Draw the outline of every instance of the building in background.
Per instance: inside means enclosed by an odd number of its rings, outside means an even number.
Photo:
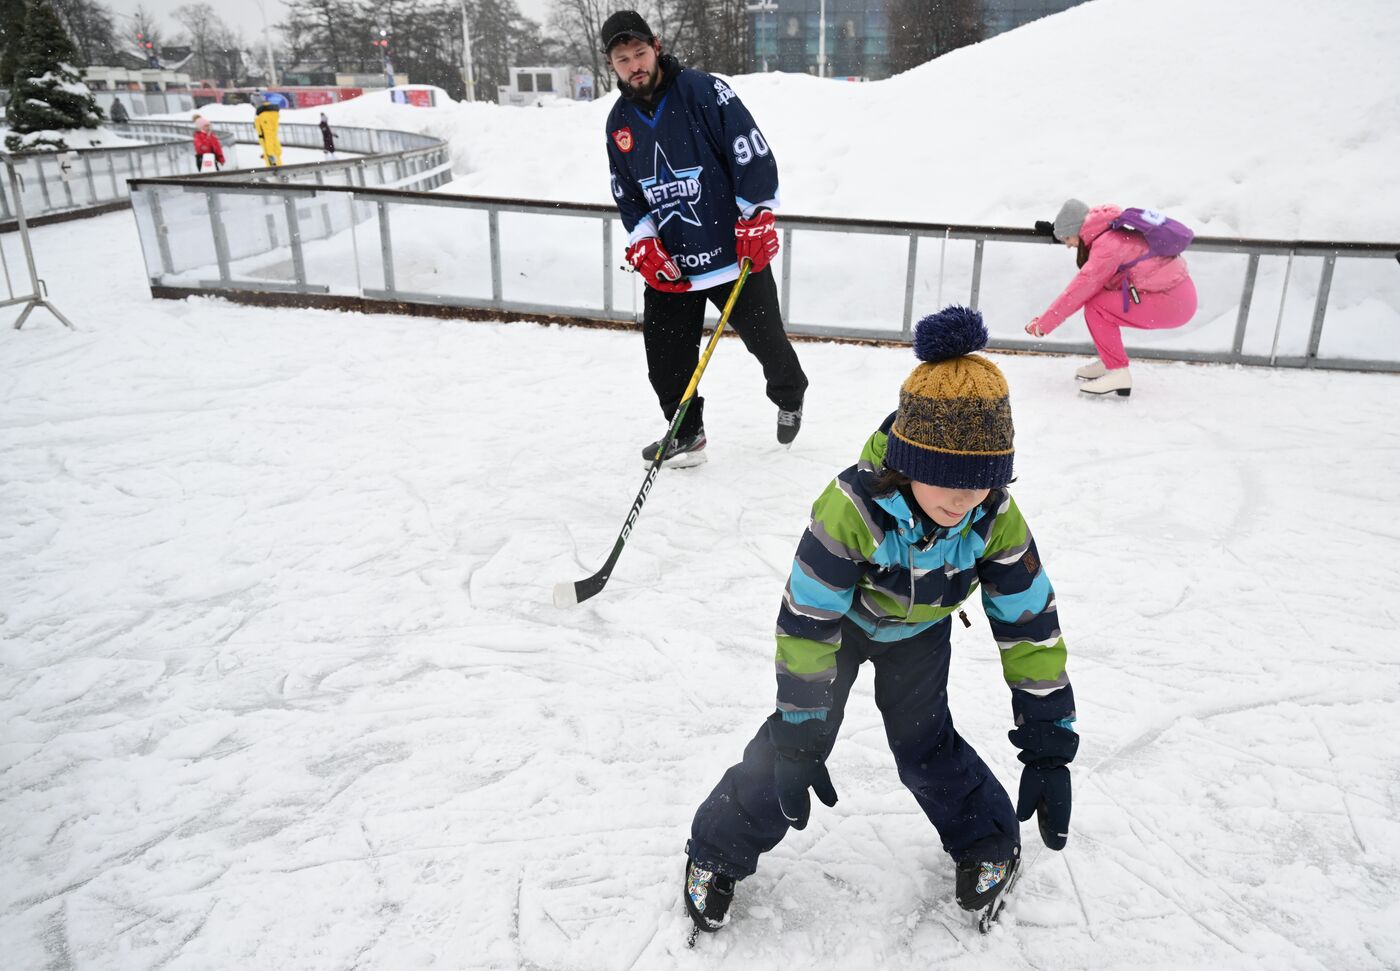
[[[120,98],[127,113],[133,119],[155,114],[192,110],[195,106],[189,74],[166,69],[90,66],[82,70],[84,81],[109,119],[114,100]]]
[[[825,11],[827,24],[824,51],[821,42],[820,20],[821,0],[769,0],[751,4],[752,70],[816,74],[837,78],[873,80],[888,76],[887,57],[888,18],[884,0],[825,0]],[[818,70],[823,53],[825,57],[825,71]]]
[[[823,45],[820,27],[822,0],[753,0],[747,8],[750,16],[752,44],[750,71],[777,71],[812,74],[850,80],[879,80],[890,75],[890,35],[898,26],[890,24],[889,0],[825,0],[826,31]],[[1066,10],[1087,0],[979,0],[986,38],[1046,16]],[[825,71],[819,69],[824,55]]]
[[[594,96],[593,74],[585,69],[559,66],[541,66],[533,67],[511,66],[508,73],[510,84],[497,86],[497,100],[500,105],[527,106],[542,106],[547,103],[563,100],[592,100]]]

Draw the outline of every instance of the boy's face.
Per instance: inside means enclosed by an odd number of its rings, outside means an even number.
[[[949,527],[957,525],[969,511],[985,500],[990,493],[990,489],[952,489],[914,481],[909,486],[920,507],[940,526]]]
[[[650,95],[660,80],[657,46],[634,39],[626,39],[615,44],[610,50],[608,56],[609,62],[619,79],[639,95],[645,97]]]

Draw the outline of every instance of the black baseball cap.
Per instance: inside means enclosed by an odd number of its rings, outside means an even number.
[[[607,54],[615,44],[624,39],[631,38],[647,43],[652,42],[656,37],[645,20],[638,12],[631,10],[622,10],[614,13],[607,18],[599,32],[603,44],[602,51]]]

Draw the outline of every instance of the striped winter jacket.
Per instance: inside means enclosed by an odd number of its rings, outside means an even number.
[[[999,649],[1004,676],[1012,691],[1014,722],[1073,719],[1074,699],[1066,671],[1066,649],[1059,628],[1055,597],[1026,523],[1007,489],[996,489],[957,526],[944,529],[913,509],[898,488],[877,492],[875,481],[882,468],[893,414],[867,442],[858,463],[839,474],[814,503],[811,521],[799,544],[777,622],[778,710],[791,714],[829,709],[844,617],[877,641],[896,641],[916,635],[948,619],[981,583],[984,609]]]

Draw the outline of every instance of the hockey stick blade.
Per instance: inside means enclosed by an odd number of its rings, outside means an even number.
[[[560,582],[553,587],[553,603],[558,608],[563,609],[577,605],[579,601],[575,582]]]
[[[698,388],[699,382],[726,326],[734,305],[750,271],[750,263],[745,259],[710,340],[700,357],[695,371],[669,426],[667,433],[657,444],[657,451],[607,561],[599,571],[587,578],[573,583],[563,582],[556,584],[553,591],[553,601],[556,607],[562,609],[574,606],[598,594],[605,587],[652,488],[670,445],[675,438]]]

